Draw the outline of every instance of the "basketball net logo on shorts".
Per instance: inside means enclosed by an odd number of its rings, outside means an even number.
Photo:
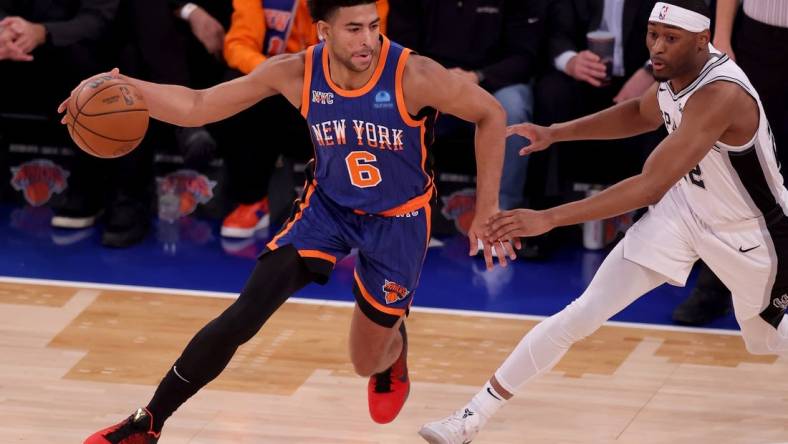
[[[12,177],[10,182],[13,188],[18,191],[22,191],[27,202],[34,207],[41,206],[49,201],[53,193],[61,193],[67,188],[67,179],[70,173],[50,160],[42,159],[36,159],[22,164],[17,167],[11,167]]]
[[[334,103],[333,98],[334,100],[334,94],[330,92],[327,92],[312,90],[312,102],[317,104],[330,105]]]
[[[385,300],[386,304],[392,304],[397,302],[406,298],[410,292],[407,288],[395,282],[387,280],[384,280],[384,284],[382,288],[385,295]]]
[[[777,308],[784,310],[788,309],[788,294],[783,294],[781,297],[773,299],[772,304]]]

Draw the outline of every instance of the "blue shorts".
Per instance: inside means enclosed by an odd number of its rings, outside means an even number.
[[[295,247],[318,283],[326,283],[336,263],[356,248],[358,252],[354,273],[354,294],[358,305],[368,318],[382,326],[393,327],[397,320],[406,314],[411,304],[419,279],[430,236],[430,203],[421,208],[398,216],[387,217],[365,214],[338,205],[323,193],[314,183],[309,183],[306,188],[292,215],[281,231],[267,244],[267,252],[288,244]]]

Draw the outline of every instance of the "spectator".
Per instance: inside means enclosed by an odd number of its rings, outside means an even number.
[[[462,1],[390,0],[388,27],[390,37],[395,41],[437,61],[461,76],[491,92],[506,110],[508,125],[531,121],[533,109],[533,93],[530,83],[537,70],[538,54],[544,32],[546,0],[468,0]],[[507,141],[499,200],[501,209],[511,209],[523,206],[528,158],[519,156],[518,152],[525,142],[522,138],[510,137]],[[450,116],[441,116],[435,129],[438,137],[466,129],[471,138],[473,128]]]
[[[221,235],[226,237],[241,238],[252,237],[257,230],[269,226],[268,203],[268,184],[277,158],[282,154],[305,158],[311,154],[311,141],[305,121],[298,111],[290,105],[283,96],[279,95],[264,100],[245,111],[222,123],[219,138],[220,145],[226,148],[224,155],[227,164],[230,199],[239,205],[222,222]],[[224,43],[224,55],[227,65],[232,69],[226,74],[226,79],[248,74],[269,57],[286,52],[298,52],[317,42],[317,34],[304,0],[285,1],[271,4],[253,0],[234,0],[231,25]]]
[[[61,201],[56,203],[52,225],[61,228],[85,228],[94,224],[98,215],[106,209],[102,242],[107,247],[127,247],[142,241],[149,231],[151,215],[153,180],[153,152],[173,140],[189,161],[197,154],[204,159],[215,150],[215,142],[205,128],[179,129],[153,120],[142,145],[126,156],[108,161],[102,161],[82,155],[78,157],[70,178],[70,185]],[[118,38],[115,43],[116,61],[122,72],[156,82],[193,85],[192,72],[204,73],[211,70],[191,62],[187,48],[188,40],[203,36],[199,31],[194,38],[188,27],[179,27],[180,5],[154,0],[122,0],[116,26]],[[189,16],[182,15],[182,19],[193,21],[192,30],[205,30],[208,25],[217,21],[196,5]],[[205,52],[211,51],[211,42],[204,38]],[[214,38],[213,47],[221,44],[221,38]],[[223,65],[216,59],[213,64],[219,68]],[[211,83],[215,83],[222,77],[218,76]]]
[[[0,111],[26,112],[55,115],[57,105],[82,78],[109,66],[109,57],[106,41],[111,23],[115,18],[120,0],[81,0],[46,1],[0,0]]]
[[[547,68],[536,84],[535,121],[544,125],[568,120],[604,109],[616,103],[641,95],[654,81],[646,66],[649,56],[643,41],[650,12],[656,0],[554,0],[550,5],[548,20]],[[615,142],[606,141],[602,144],[590,142],[566,144],[558,152],[562,184],[584,182],[603,185],[615,182],[638,172],[647,153],[656,143],[655,135],[646,135]],[[603,29],[615,34],[615,44],[611,79],[605,83],[606,68],[598,56],[587,49],[587,32]],[[585,148],[589,144],[601,145],[593,148]]]

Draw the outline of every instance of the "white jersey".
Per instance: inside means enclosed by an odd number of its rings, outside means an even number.
[[[784,214],[788,207],[788,192],[783,185],[783,181],[776,158],[774,140],[758,94],[740,67],[726,55],[722,54],[710,45],[711,57],[695,80],[681,91],[675,93],[668,82],[660,83],[657,94],[658,101],[667,130],[670,134],[680,126],[684,107],[693,94],[709,83],[716,81],[727,81],[737,84],[756,100],[759,110],[759,124],[757,132],[749,142],[740,146],[730,146],[718,141],[697,166],[671,189],[669,193],[682,193],[682,199],[687,201],[694,215],[710,226],[720,226],[753,219],[764,215],[767,221]],[[729,110],[734,114],[738,110]]]

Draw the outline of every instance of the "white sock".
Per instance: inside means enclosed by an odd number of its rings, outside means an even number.
[[[482,417],[484,422],[492,416],[506,403],[506,399],[493,388],[493,387],[488,380],[480,391],[472,398],[467,407],[476,412]]]

